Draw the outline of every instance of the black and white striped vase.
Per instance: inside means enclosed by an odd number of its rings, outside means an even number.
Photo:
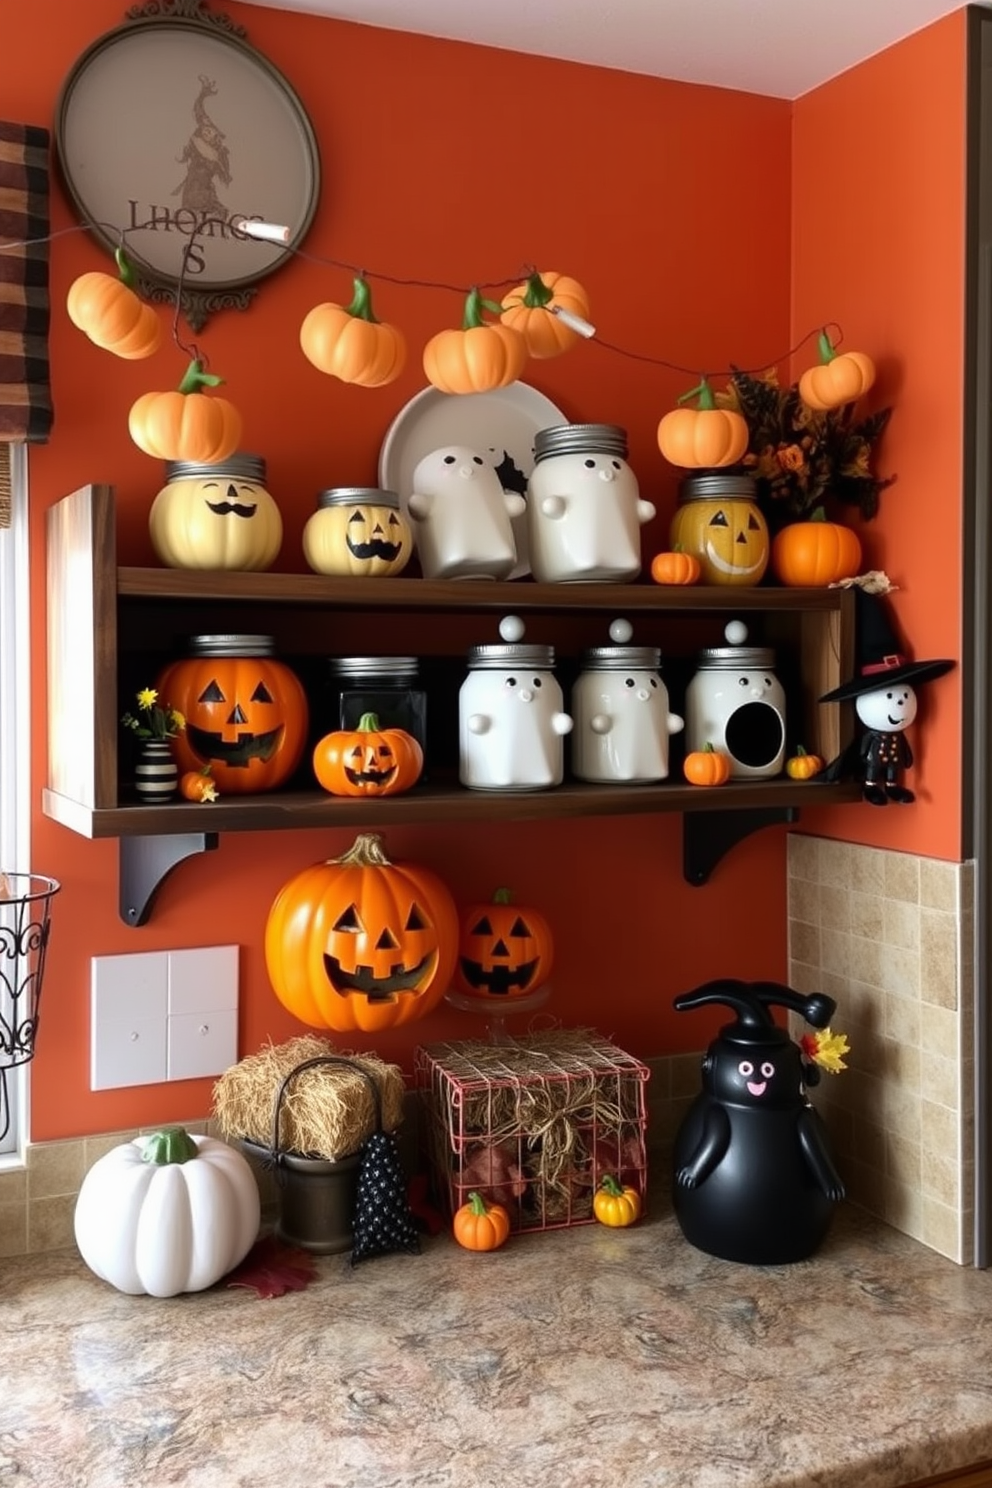
[[[151,739],[144,742],[135,770],[135,786],[140,799],[147,804],[157,804],[170,801],[176,795],[178,787],[178,768],[167,741]]]

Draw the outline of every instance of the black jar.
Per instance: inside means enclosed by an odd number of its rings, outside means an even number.
[[[337,729],[354,730],[364,714],[375,713],[381,727],[402,729],[416,739],[424,753],[426,772],[427,754],[427,693],[420,684],[418,658],[410,656],[357,656],[330,658],[329,665],[333,692],[332,711]]]

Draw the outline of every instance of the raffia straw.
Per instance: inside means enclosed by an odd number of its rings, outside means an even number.
[[[275,1104],[282,1080],[303,1062],[326,1055],[353,1059],[374,1078],[379,1090],[383,1130],[392,1131],[402,1122],[405,1088],[402,1070],[369,1054],[356,1055],[315,1036],[300,1036],[278,1046],[270,1043],[230,1068],[216,1081],[213,1090],[213,1113],[225,1138],[245,1139],[270,1149]],[[336,1161],[357,1151],[377,1128],[375,1102],[366,1080],[358,1071],[339,1065],[328,1065],[303,1071],[287,1087],[280,1109],[279,1149],[301,1155]]]

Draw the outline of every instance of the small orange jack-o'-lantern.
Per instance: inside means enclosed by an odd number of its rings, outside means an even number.
[[[180,770],[198,770],[209,765],[219,793],[224,796],[272,791],[285,782],[300,763],[306,745],[309,719],[307,700],[302,684],[290,668],[273,657],[271,636],[196,636],[190,646],[194,654],[170,664],[158,679],[157,687],[186,718],[186,729],[171,742]]]
[[[457,955],[459,914],[449,890],[434,873],[418,864],[389,862],[378,835],[361,833],[346,855],[305,868],[282,887],[270,910],[265,931],[265,958],[270,981],[279,1000],[299,1019],[310,1026],[344,1031],[376,1032],[424,1017],[440,1000],[448,988]]]
[[[364,713],[355,730],[338,730],[325,735],[317,744],[313,753],[313,767],[318,783],[331,794],[339,796],[387,796],[408,790],[418,781],[423,767],[423,752],[418,741],[403,729],[380,728],[377,714]]]
[[[489,905],[472,905],[463,916],[455,978],[457,987],[465,993],[483,998],[516,998],[528,996],[546,982],[553,964],[553,940],[549,925],[543,916],[532,908],[512,905],[509,890],[498,889]]]
[[[698,558],[702,569],[702,583],[746,587],[758,585],[769,562],[770,542],[766,521],[756,501],[753,479],[749,475],[711,473],[685,478],[680,489],[680,504],[671,523],[670,545]]]

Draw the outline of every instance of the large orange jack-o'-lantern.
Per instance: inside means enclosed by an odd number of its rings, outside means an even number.
[[[392,863],[385,854],[380,836],[361,833],[346,855],[305,868],[285,884],[272,904],[265,929],[265,956],[269,979],[279,1000],[304,1023],[341,1032],[376,1032],[421,1018],[435,1007],[448,989],[458,952],[458,912],[450,891],[432,871],[414,863]]]
[[[169,665],[157,680],[157,688],[186,719],[186,729],[171,742],[180,771],[201,769],[209,765],[220,796],[272,791],[285,782],[300,763],[307,741],[309,715],[305,689],[291,669],[274,657],[272,637],[240,635],[207,635],[190,638],[190,655]]]
[[[553,938],[545,917],[532,908],[512,905],[508,889],[498,889],[491,903],[471,905],[462,917],[458,959],[455,976],[456,985],[463,993],[481,998],[517,998],[529,996],[545,983],[553,968]]]

